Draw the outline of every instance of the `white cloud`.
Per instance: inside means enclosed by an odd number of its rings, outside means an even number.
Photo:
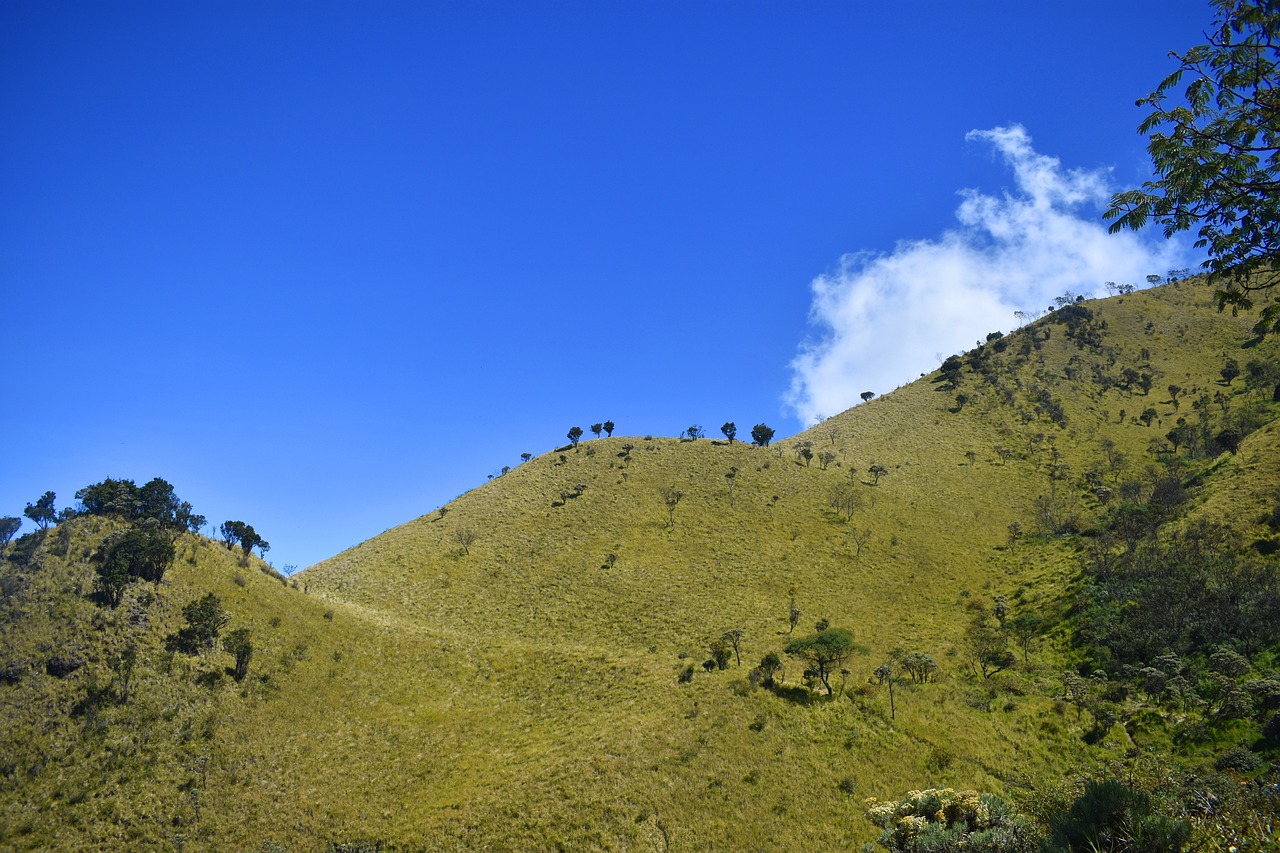
[[[1128,232],[1110,236],[1099,215],[1112,194],[1106,170],[1065,170],[1058,159],[1035,152],[1025,128],[1016,125],[968,133],[966,140],[989,143],[1013,172],[1017,191],[997,197],[963,189],[956,215],[960,225],[935,239],[901,242],[889,254],[855,253],[842,256],[837,269],[813,279],[810,323],[821,330],[821,339],[803,344],[792,363],[793,379],[786,401],[806,425],[822,414],[835,414],[855,404],[864,389],[882,394],[937,367],[938,355],[964,351],[989,332],[1015,327],[1014,310],[1042,310],[1067,290],[1088,296],[1100,291],[1105,281],[1144,284],[1146,275],[1186,265],[1180,245]]]

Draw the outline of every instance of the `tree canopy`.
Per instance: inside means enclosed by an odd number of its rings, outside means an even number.
[[[760,446],[768,446],[775,433],[773,429],[762,423],[754,426],[751,432],[753,444]]]
[[[235,544],[239,544],[243,553],[242,563],[246,562],[252,549],[257,548],[264,554],[270,547],[269,543],[263,538],[257,534],[252,525],[236,520],[228,520],[221,525],[220,532],[228,548],[230,548]]]
[[[155,583],[160,582],[175,556],[175,548],[172,540],[162,529],[158,522],[152,521],[144,525],[133,527],[105,539],[98,557],[97,573],[104,595],[113,606],[119,604],[126,586],[135,577]]]
[[[815,634],[794,640],[785,647],[784,652],[790,656],[798,658],[806,664],[808,672],[821,681],[829,696],[834,694],[829,680],[832,674],[838,672],[842,665],[857,649],[851,631],[841,628],[827,628]]]
[[[108,515],[131,521],[153,519],[174,535],[186,531],[197,532],[206,522],[205,517],[194,513],[192,505],[178,498],[172,485],[158,476],[140,487],[128,479],[117,480],[110,478],[78,490],[75,495],[84,513],[92,515]]]
[[[56,523],[56,511],[54,505],[56,497],[55,492],[48,491],[33,504],[28,502],[24,510],[24,515],[34,522],[39,530],[44,530],[52,523]]]
[[[1272,287],[1280,281],[1280,91],[1275,87],[1280,76],[1280,5],[1272,0],[1212,0],[1217,13],[1206,43],[1172,55],[1180,66],[1137,104],[1153,109],[1137,130],[1149,137],[1148,148],[1157,178],[1138,189],[1115,194],[1105,218],[1112,220],[1111,231],[1141,228],[1150,221],[1162,223],[1165,236],[1196,228],[1196,246],[1208,250],[1208,268],[1220,310],[1230,305],[1233,312],[1254,307],[1250,293]],[[1280,330],[1280,302],[1263,309],[1257,332]],[[1182,103],[1171,105],[1166,100],[1186,81]]]

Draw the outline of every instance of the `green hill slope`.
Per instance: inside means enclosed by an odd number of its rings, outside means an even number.
[[[596,439],[543,455],[423,516],[304,571],[289,588],[196,536],[146,606],[138,585],[115,610],[92,603],[89,557],[107,521],[65,521],[73,546],[61,549],[54,534],[8,566],[3,642],[12,672],[0,684],[6,710],[0,844],[16,847],[109,848],[122,842],[206,849],[315,849],[364,841],[391,849],[831,849],[852,847],[879,834],[862,815],[862,799],[942,784],[1017,795],[1123,758],[1137,744],[1127,723],[1087,739],[1097,720],[1063,702],[1063,670],[1103,665],[1076,634],[1085,554],[1109,535],[1116,506],[1153,501],[1154,485],[1173,471],[1184,500],[1170,526],[1204,518],[1230,521],[1241,542],[1268,541],[1280,456],[1272,399],[1275,342],[1249,340],[1246,321],[1212,311],[1202,285],[1187,283],[1066,307],[1023,330],[988,342],[929,376],[772,446],[648,437]],[[218,677],[231,657],[166,653],[163,638],[181,625],[181,606],[212,590],[259,641],[247,680]],[[803,665],[788,656],[777,686],[756,685],[749,672],[764,656],[813,631],[819,619],[850,630],[861,648],[832,679],[837,696],[804,687]],[[994,629],[996,613],[1044,619],[1015,665],[984,678],[973,641],[975,621]],[[927,683],[898,682],[893,703],[872,672],[899,652],[930,654],[938,670]],[[141,651],[128,702],[119,702],[119,649],[131,637]],[[713,641],[740,629],[740,663],[705,669]],[[47,670],[55,649],[79,644],[82,666],[56,677]],[[1168,760],[1213,761],[1212,743],[1177,757],[1156,737]],[[87,710],[83,700],[108,684],[110,697]],[[1241,364],[1242,377],[1223,381],[1228,357]]]

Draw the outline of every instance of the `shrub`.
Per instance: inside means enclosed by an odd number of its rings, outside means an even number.
[[[948,788],[912,792],[902,801],[880,801],[875,798],[866,799],[866,814],[869,820],[883,828],[878,844],[887,849],[907,853],[943,853],[981,851],[1008,853],[1032,853],[1038,849],[1040,837],[1030,822],[1013,812],[997,797],[972,791],[958,791]]]

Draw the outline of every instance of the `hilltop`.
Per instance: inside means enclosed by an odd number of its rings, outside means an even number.
[[[706,439],[608,436],[537,456],[450,503],[282,581],[212,541],[186,532],[162,584],[132,584],[116,608],[93,602],[93,556],[115,521],[81,516],[16,549],[5,564],[1,843],[15,847],[102,848],[129,844],[307,850],[331,843],[405,849],[838,849],[876,838],[862,801],[942,784],[1000,794],[1044,815],[1076,790],[1070,780],[1134,759],[1205,776],[1243,739],[1256,776],[1276,749],[1265,733],[1275,713],[1262,682],[1276,682],[1275,605],[1277,472],[1280,467],[1275,340],[1252,337],[1248,320],[1212,311],[1208,289],[1195,280],[1099,300],[1065,299],[1058,309],[1010,335],[991,334],[926,377],[766,447]],[[1126,687],[1144,664],[1106,619],[1111,578],[1097,560],[1135,559],[1165,541],[1206,540],[1206,524],[1221,532],[1216,561],[1255,579],[1257,631],[1200,648],[1193,628],[1170,636],[1186,673],[1219,685],[1182,692],[1182,705]],[[232,679],[225,650],[191,656],[165,648],[188,603],[211,591],[256,640],[248,678]],[[831,678],[833,696],[783,649],[821,623],[849,630],[858,647]],[[1240,653],[1244,669],[1214,683],[1212,653]],[[120,702],[122,650],[137,645],[137,671]],[[906,655],[936,666],[923,681],[902,677]],[[785,664],[772,682],[753,669],[772,652]],[[729,632],[738,643],[721,668],[714,645]],[[1222,715],[1233,690],[1258,704]],[[882,665],[898,667],[892,703]],[[72,669],[54,661],[75,649]],[[1129,616],[1147,618],[1138,598]]]

